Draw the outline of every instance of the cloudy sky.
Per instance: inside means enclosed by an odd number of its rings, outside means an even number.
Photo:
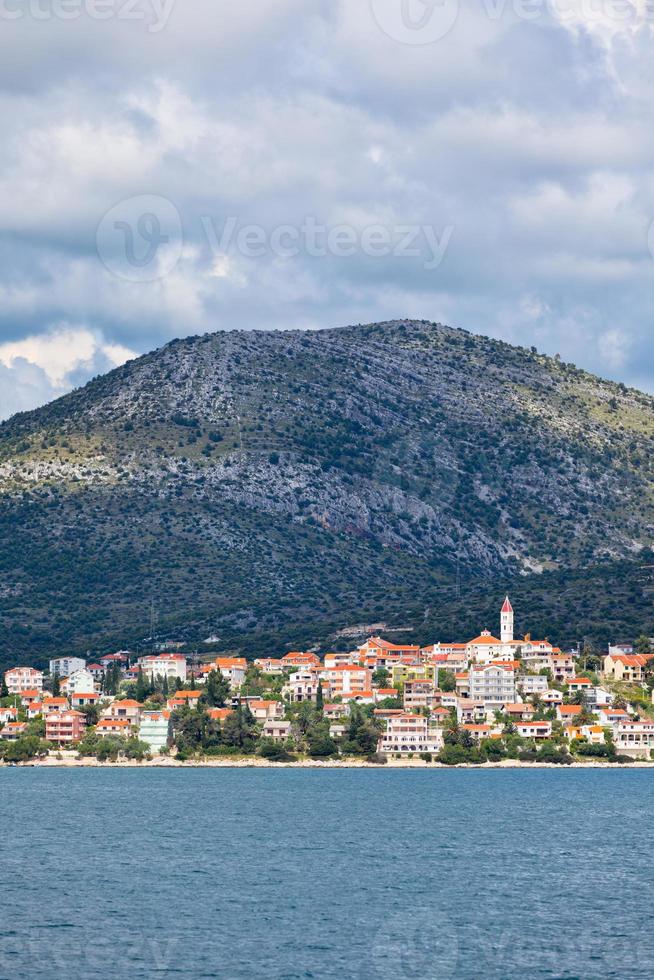
[[[315,328],[401,317],[428,318],[528,345],[654,392],[654,349],[650,341],[654,303],[654,3],[617,0],[238,0],[0,0],[0,417],[41,404],[91,377],[174,337],[219,329]]]

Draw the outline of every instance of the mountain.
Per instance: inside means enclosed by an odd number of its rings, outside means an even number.
[[[612,632],[651,629],[649,569],[654,513],[653,487],[654,401],[650,396],[592,376],[568,363],[439,324],[400,321],[312,332],[223,332],[175,341],[34,412],[19,414],[0,426],[0,622],[3,662],[40,662],[51,653],[111,649],[149,636],[152,615],[160,635],[195,642],[217,635],[217,646],[253,654],[312,643],[337,645],[339,628],[382,622],[422,639],[465,635],[493,617],[507,587],[515,595],[519,627],[556,631],[561,642],[588,635],[602,641]]]

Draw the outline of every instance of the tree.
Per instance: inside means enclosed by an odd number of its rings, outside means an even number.
[[[387,688],[389,685],[390,674],[386,668],[378,668],[373,675],[373,684],[381,688]]]
[[[317,690],[316,707],[316,713],[320,716],[322,716],[324,711],[324,698],[322,682],[320,679]]]
[[[641,655],[647,655],[652,653],[650,638],[645,634],[641,634],[638,638],[636,642],[636,652]]]
[[[247,754],[255,750],[256,726],[254,717],[248,706],[244,707],[239,701],[238,708],[225,719],[222,732],[225,744],[239,749]]]
[[[103,680],[103,689],[105,693],[112,695],[116,695],[120,689],[120,685],[122,681],[122,677],[120,665],[116,662],[114,662],[106,669]]]
[[[150,687],[141,668],[139,668],[137,677],[136,688],[136,700],[141,703],[144,703],[147,699],[150,693]]]
[[[338,747],[335,741],[327,734],[317,733],[309,739],[309,753],[312,758],[326,758],[338,755],[339,751]]]
[[[55,673],[53,677],[52,684],[52,697],[59,697],[61,692],[59,673]]]
[[[38,756],[46,755],[48,751],[48,744],[35,735],[27,735],[14,741],[10,741],[0,745],[0,758],[2,758],[7,762],[19,762],[28,761]]]
[[[212,670],[207,677],[204,695],[204,700],[210,707],[224,707],[229,696],[230,692],[230,685],[228,681],[219,670]]]
[[[4,677],[3,675],[0,685],[0,698],[6,698],[10,696],[8,688]]]
[[[454,675],[451,672],[440,669],[439,672],[439,689],[446,693],[454,692],[456,688],[456,683]]]

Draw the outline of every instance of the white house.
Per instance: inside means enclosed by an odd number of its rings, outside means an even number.
[[[95,692],[95,679],[93,674],[84,667],[84,668],[75,671],[63,680],[61,686],[61,690],[69,696],[76,694]]]
[[[84,659],[77,657],[63,657],[55,659],[49,661],[49,671],[52,676],[67,677],[76,672],[85,669],[87,663]]]
[[[19,695],[26,691],[30,691],[34,690],[39,691],[43,691],[43,672],[29,667],[15,667],[5,672],[5,681],[10,695],[18,694]]]
[[[512,665],[497,663],[485,665],[471,665],[468,676],[469,694],[471,700],[500,706],[505,703],[515,703],[515,672]]]
[[[270,719],[264,723],[262,731],[262,737],[269,738],[276,740],[285,740],[289,738],[291,734],[291,721]]]
[[[379,742],[379,751],[384,753],[397,754],[432,752],[439,752],[444,744],[442,730],[431,724],[426,717],[403,712],[386,718],[386,730]]]
[[[163,653],[159,655],[152,655],[143,657],[138,660],[138,665],[144,675],[152,682],[157,678],[167,678],[168,681],[177,679],[185,681],[187,677],[187,664],[184,655]]]
[[[159,754],[170,745],[172,737],[172,726],[169,712],[147,712],[141,718],[138,737],[140,741],[148,745],[152,754]]]

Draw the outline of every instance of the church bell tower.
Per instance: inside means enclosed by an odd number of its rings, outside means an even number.
[[[501,611],[501,628],[500,637],[502,643],[507,643],[513,641],[514,637],[514,611],[508,596],[507,596]]]

